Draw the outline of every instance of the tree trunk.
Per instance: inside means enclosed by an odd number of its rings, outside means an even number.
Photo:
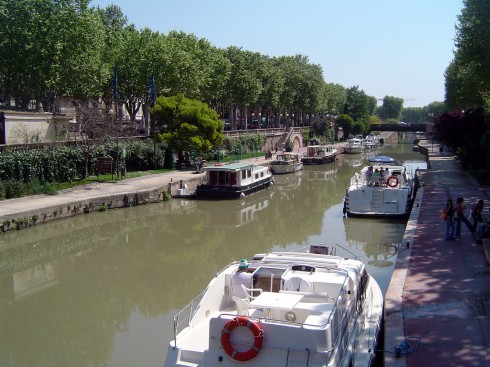
[[[84,156],[84,168],[83,175],[82,179],[86,179],[88,176],[88,168],[89,156],[89,152],[85,152]]]

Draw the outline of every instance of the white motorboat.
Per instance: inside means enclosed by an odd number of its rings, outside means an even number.
[[[383,295],[375,279],[366,272],[365,266],[361,261],[330,255],[325,245],[310,246],[309,252],[277,252],[256,255],[249,262],[248,272],[252,274],[250,284],[241,286],[246,298],[234,296],[233,277],[237,272],[240,263],[235,262],[226,267],[213,278],[205,290],[174,317],[174,338],[168,348],[164,367],[209,367],[222,366],[227,367],[240,365],[252,367],[349,367],[366,367],[372,365],[382,315]]]
[[[224,164],[219,163],[201,168],[206,174],[205,182],[196,187],[195,197],[200,198],[235,199],[239,198],[269,187],[273,184],[274,179],[268,166],[254,165],[249,163],[239,162],[233,162]]]
[[[270,163],[270,167],[271,171],[275,174],[280,174],[291,173],[299,171],[303,168],[303,163],[301,160],[301,154],[294,152],[283,152],[277,154],[275,159]]]
[[[377,148],[378,144],[377,138],[373,135],[367,135],[365,139],[364,140],[364,146],[366,150],[373,150]]]
[[[307,151],[305,155],[301,158],[302,162],[307,165],[322,164],[336,161],[337,149],[332,145],[312,145],[307,147]]]
[[[370,159],[372,165],[365,167],[351,178],[350,186],[347,188],[344,203],[344,212],[350,216],[374,216],[405,217],[409,216],[414,201],[416,179],[415,172],[405,166],[397,164],[392,158],[383,156]],[[367,173],[370,169],[372,173]]]
[[[364,144],[362,139],[358,138],[352,138],[347,141],[347,145],[345,146],[343,150],[345,154],[358,154],[364,152]]]

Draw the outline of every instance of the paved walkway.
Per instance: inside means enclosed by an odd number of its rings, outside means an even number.
[[[403,243],[385,300],[385,351],[385,366],[410,367],[428,366],[432,367],[475,366],[490,366],[490,270],[484,254],[483,245],[475,240],[463,223],[460,240],[443,241],[445,223],[438,217],[448,198],[464,197],[467,217],[471,207],[478,199],[484,199],[486,214],[490,204],[490,187],[480,187],[449,154],[440,154],[438,148],[431,153],[431,145],[427,144],[432,168],[421,175],[421,187],[408,224]],[[401,346],[401,355],[398,359],[393,353],[396,346]],[[422,341],[417,347],[419,337]],[[410,348],[417,349],[410,353]]]
[[[204,173],[197,174],[193,168],[186,170],[177,170],[159,174],[148,175],[130,179],[116,180],[111,182],[95,183],[77,187],[61,191],[56,195],[39,195],[6,200],[0,201],[0,225],[7,220],[37,215],[44,210],[51,208],[73,206],[79,203],[86,202],[97,199],[101,200],[112,197],[126,195],[133,195],[136,193],[146,193],[155,190],[166,190],[171,182],[178,182],[181,180],[187,180],[200,176],[204,176]],[[270,163],[270,159],[266,160],[264,156],[244,160],[251,163],[258,164]]]

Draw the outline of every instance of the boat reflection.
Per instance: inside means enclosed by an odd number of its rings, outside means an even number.
[[[205,226],[215,228],[235,228],[243,226],[253,222],[256,216],[257,212],[264,210],[269,206],[271,200],[274,195],[274,191],[269,190],[264,193],[259,193],[245,198],[241,200],[234,205],[228,206],[227,210],[223,210],[223,204],[219,201],[213,201],[204,204],[209,204],[207,205],[197,205],[196,209],[203,218],[204,224]]]
[[[336,178],[337,173],[336,169],[332,170],[306,170],[305,169],[304,174],[307,180],[314,181],[329,181],[335,178]]]
[[[378,218],[374,219],[358,218],[349,218],[344,220],[346,235],[346,240],[352,250],[366,257],[368,264],[377,267],[386,267],[394,265],[397,253],[399,252],[400,244],[406,223],[404,220],[390,220]]]

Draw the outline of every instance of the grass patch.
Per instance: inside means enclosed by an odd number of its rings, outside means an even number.
[[[96,176],[91,176],[85,179],[76,180],[71,182],[59,183],[51,183],[41,184],[37,182],[34,182],[26,184],[21,182],[12,181],[8,182],[0,183],[0,200],[40,194],[55,195],[60,191],[76,187],[94,183],[113,182],[123,179],[127,179],[140,177],[153,174],[158,174],[173,171],[169,169],[160,169],[156,170],[127,172],[125,177],[123,178],[114,174],[107,174]],[[238,155],[229,155],[222,158],[219,162],[228,162],[253,158],[263,157],[265,153],[263,152],[258,152],[256,153],[246,153]],[[208,161],[208,164],[212,164],[218,161]]]
[[[69,189],[74,187],[81,186],[93,183],[113,182],[122,180],[120,176],[109,174],[103,174],[105,175],[93,176],[89,176],[88,178],[64,183],[56,183],[49,185],[53,190],[58,191]],[[123,179],[135,178],[153,174],[165,173],[172,170],[166,169],[160,169],[158,170],[140,171],[128,172]]]

